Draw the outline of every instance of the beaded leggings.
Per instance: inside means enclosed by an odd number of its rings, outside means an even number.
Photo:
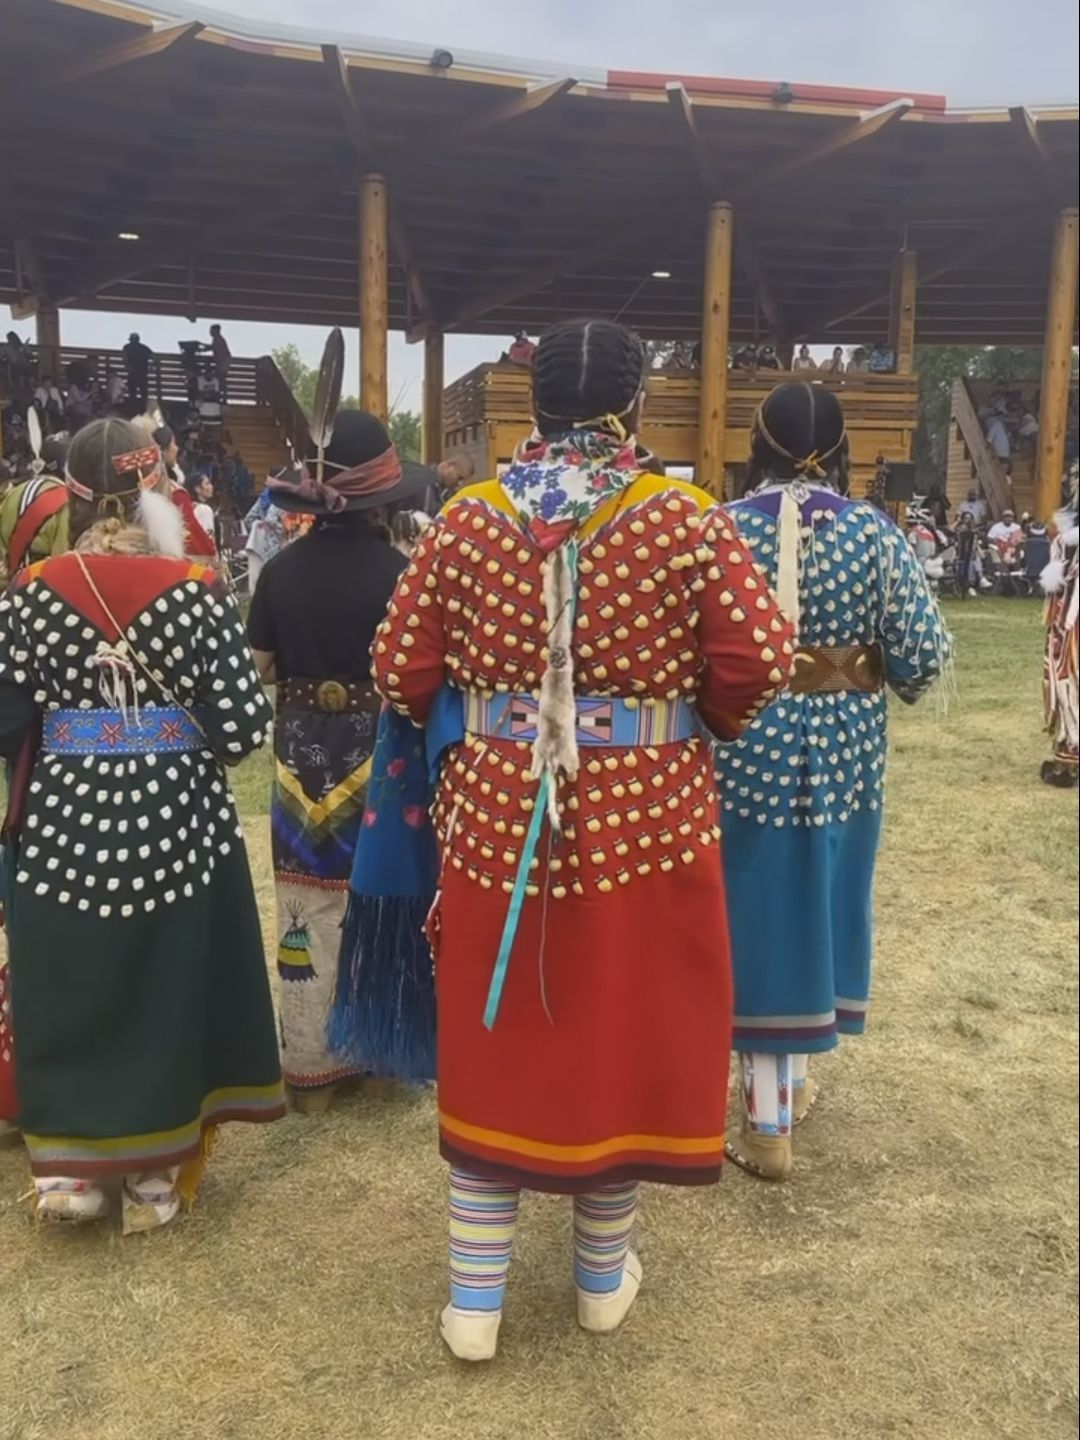
[[[793,1094],[806,1084],[809,1058],[807,1054],[775,1054],[756,1052],[740,1052],[742,1086],[746,1117],[752,1129],[764,1135],[789,1136],[791,1132]]]

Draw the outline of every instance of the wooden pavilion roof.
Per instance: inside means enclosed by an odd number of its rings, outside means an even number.
[[[885,334],[892,257],[905,244],[919,253],[917,336],[922,343],[1042,342],[1052,215],[1078,200],[1078,109],[952,112],[943,97],[599,71],[570,75],[530,63],[460,55],[442,71],[420,47],[352,40],[339,43],[192,11],[180,0],[163,10],[106,0],[0,0],[0,300],[24,304],[32,296],[83,309],[355,325],[358,305],[356,184],[365,170],[387,175],[391,200],[390,324],[420,335],[426,327],[504,334],[579,313],[619,315],[649,336],[692,337],[699,331],[705,201],[724,197],[736,205],[735,341],[768,335],[865,343]]]

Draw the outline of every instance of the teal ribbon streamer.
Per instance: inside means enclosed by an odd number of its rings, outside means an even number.
[[[521,855],[499,948],[491,978],[483,1020],[486,1029],[493,1030],[500,1004],[511,954],[519,924],[532,862],[535,857],[548,805],[551,777],[545,772],[540,778],[534,806]],[[569,606],[571,636],[575,620],[578,571],[578,548],[575,540],[567,543],[567,560],[571,583]]]
[[[510,957],[519,923],[532,862],[536,853],[547,808],[547,801],[550,777],[545,773],[540,780],[533,811],[527,832],[496,960],[490,983],[483,1021],[485,1029],[492,1030],[498,1013]]]

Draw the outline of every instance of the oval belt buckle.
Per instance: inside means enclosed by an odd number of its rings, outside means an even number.
[[[316,691],[316,704],[318,709],[330,713],[339,713],[345,710],[348,703],[348,692],[344,685],[336,681],[326,681],[319,684]]]
[[[804,650],[796,650],[792,664],[792,676],[789,688],[795,693],[805,693],[809,691],[816,676],[817,666],[816,658]]]

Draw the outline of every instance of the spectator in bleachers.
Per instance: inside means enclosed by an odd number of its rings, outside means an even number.
[[[808,345],[802,344],[792,362],[791,367],[793,371],[810,371],[818,368],[810,353]]]
[[[822,371],[829,373],[837,374],[844,373],[845,369],[842,346],[835,346],[831,358],[820,367]]]
[[[1006,421],[1006,415],[1003,403],[999,401],[985,421],[985,430],[987,442],[991,450],[1002,465],[1006,474],[1010,472],[1012,445]]]
[[[44,375],[34,392],[34,402],[41,420],[43,431],[47,434],[63,426],[64,402],[62,393],[51,376]]]
[[[219,324],[210,326],[211,341],[210,345],[219,394],[222,404],[227,403],[228,380],[232,357],[230,348]]]
[[[537,347],[525,331],[520,331],[515,334],[514,340],[506,353],[506,359],[511,363],[521,366],[530,367]]]
[[[1017,521],[1013,510],[1007,508],[998,522],[991,526],[987,534],[987,539],[997,552],[1003,563],[1007,565],[1014,564],[1025,539],[1023,529]]]
[[[984,524],[988,514],[987,504],[976,487],[972,487],[968,490],[966,498],[958,508],[958,516],[970,515],[975,526],[980,527]]]
[[[868,368],[871,373],[889,373],[895,370],[895,359],[893,350],[885,341],[874,342],[869,358]]]
[[[152,352],[141,340],[140,335],[133,332],[129,337],[128,343],[123,347],[122,355],[126,374],[128,397],[136,414],[143,412],[149,405],[149,377]]]
[[[778,370],[783,368],[778,357],[774,346],[769,343],[760,347],[757,356],[757,369]]]
[[[859,346],[853,350],[847,367],[848,373],[867,373],[870,369],[869,357],[864,347]]]

